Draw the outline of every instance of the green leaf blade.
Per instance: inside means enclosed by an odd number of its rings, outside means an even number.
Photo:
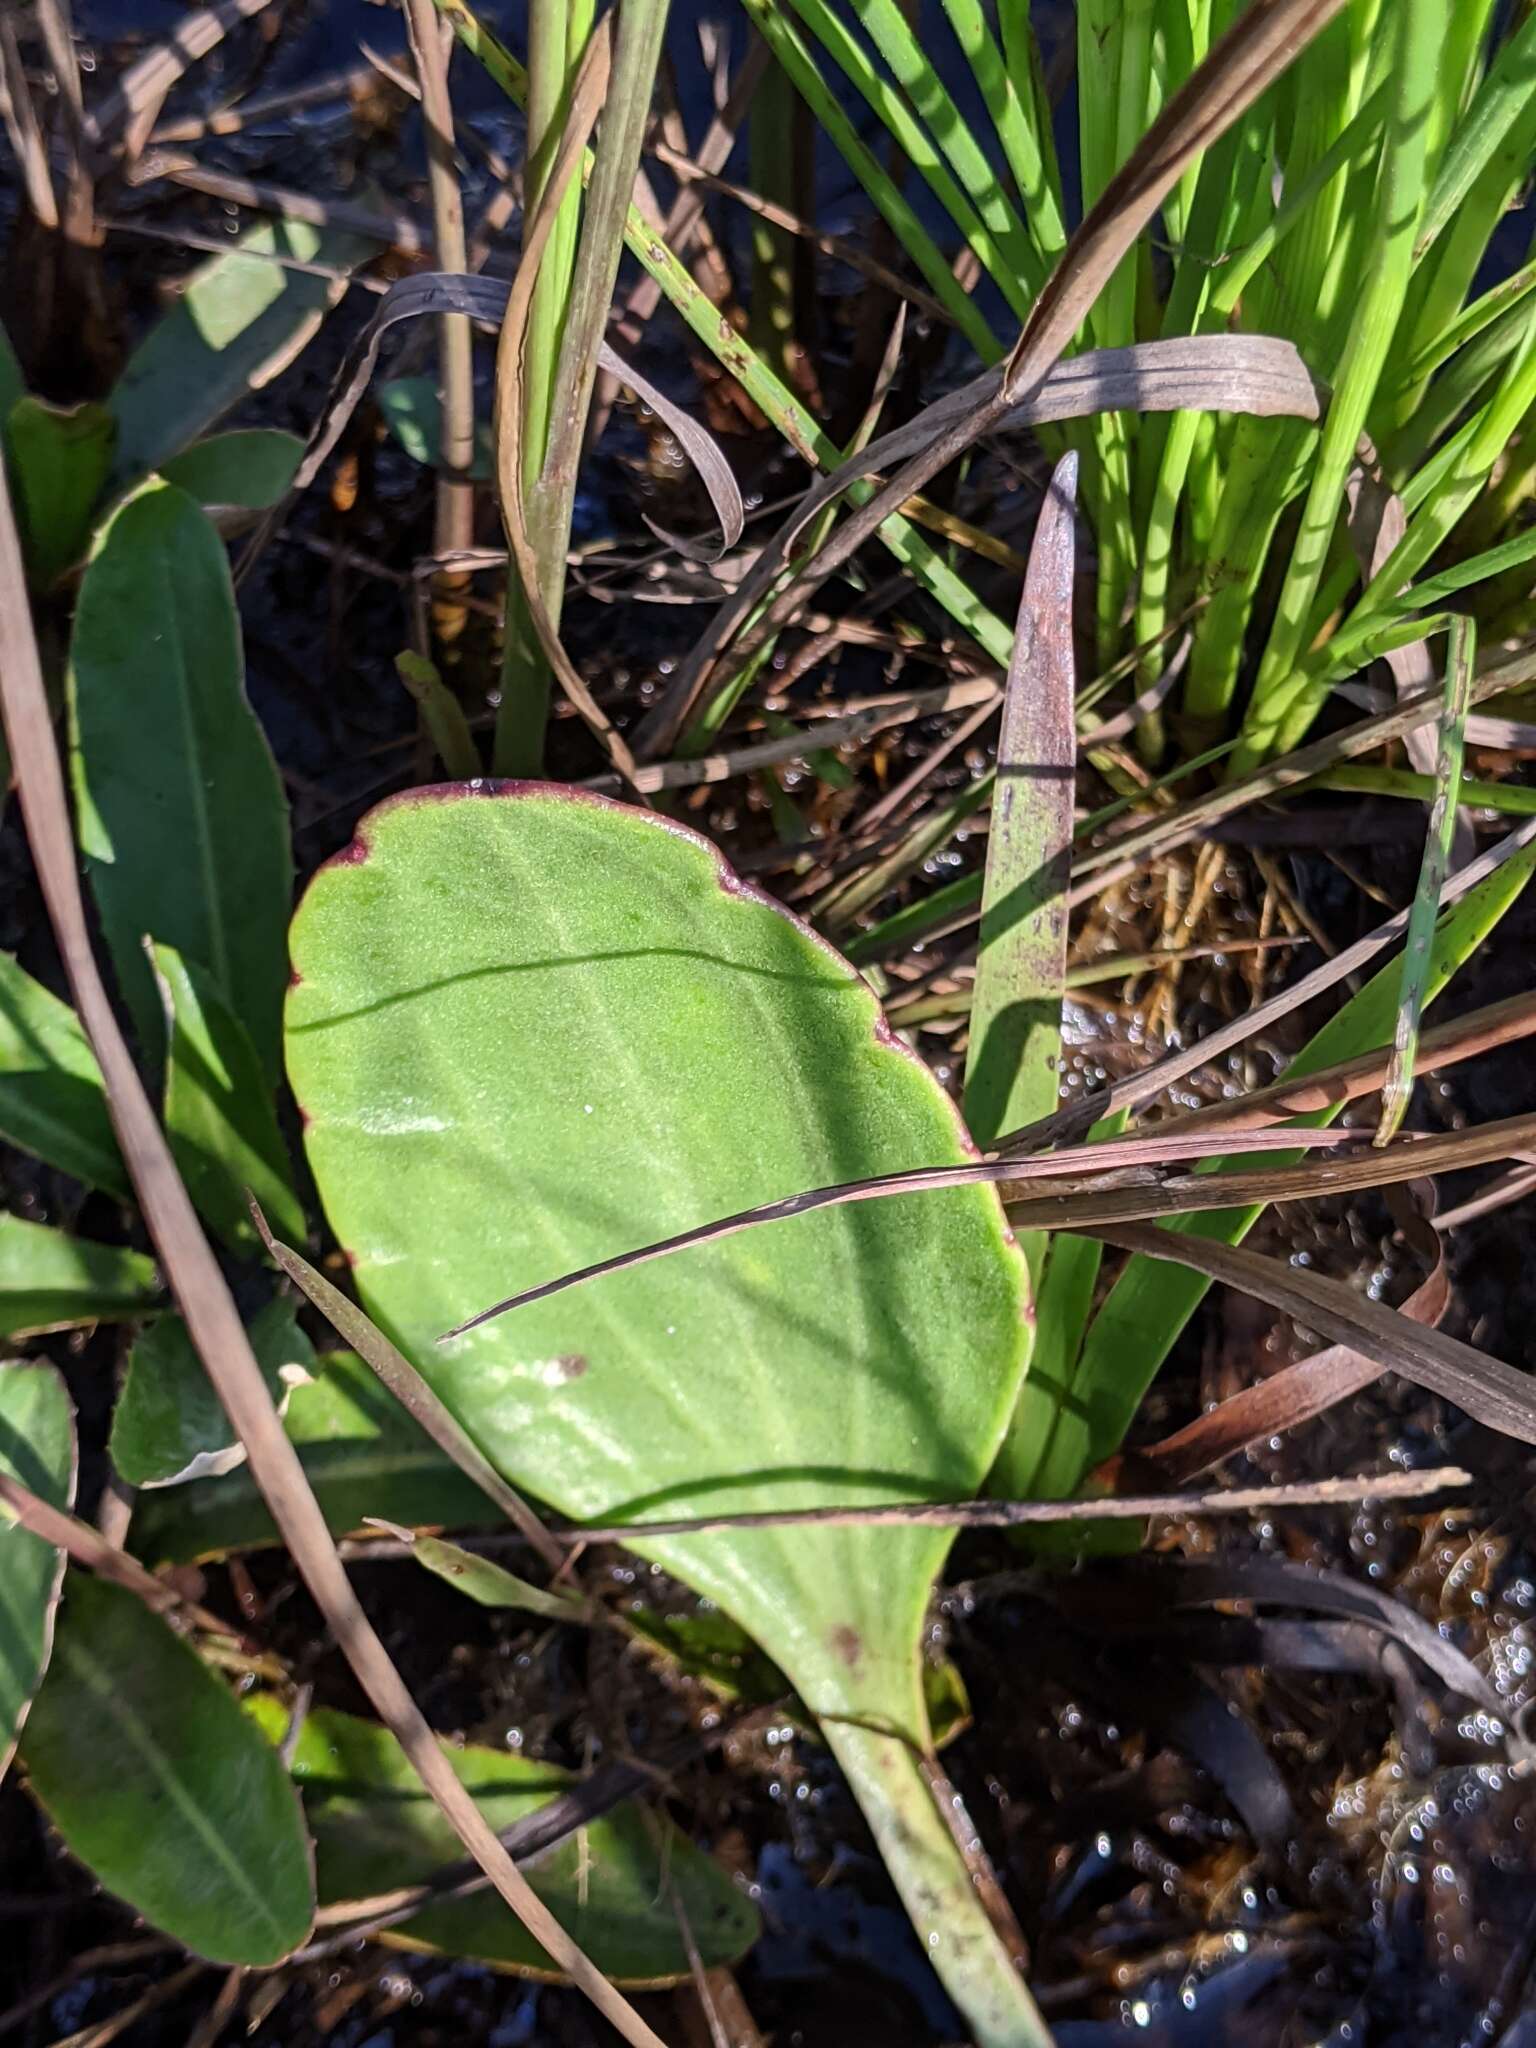
[[[155,945],[151,953],[169,1021],[164,1118],[170,1145],[195,1203],[225,1242],[237,1252],[257,1252],[260,1241],[249,1211],[248,1196],[253,1195],[282,1235],[303,1240],[304,1215],[293,1190],[286,1149],[277,1121],[270,1086],[248,1032],[206,971],[168,945]]]
[[[307,1937],[314,1920],[314,1887],[310,1851],[297,1798],[280,1762],[227,1690],[167,1624],[124,1589],[79,1572],[71,1574],[60,1615],[53,1660],[24,1732],[22,1756],[33,1791],[70,1848],[112,1891],[196,1954],[230,1965],[267,1966],[284,1959]]]
[[[194,270],[171,312],[152,329],[132,355],[108,400],[117,422],[116,479],[132,483],[174,457],[226,411],[276,376],[305,346],[344,287],[344,280],[287,267],[280,258],[347,271],[373,253],[376,244],[362,236],[288,220],[261,223],[246,232],[235,246]]]
[[[28,1336],[90,1323],[131,1320],[152,1310],[161,1296],[154,1262],[138,1252],[85,1239],[8,1214],[0,1216],[0,1338]]]
[[[605,1974],[623,1985],[652,1985],[686,1980],[690,1967],[672,1901],[681,1903],[707,1966],[735,1961],[757,1936],[757,1912],[719,1867],[666,1822],[653,1835],[639,1809],[627,1803],[538,1855],[525,1872],[539,1895]],[[422,1882],[460,1859],[463,1848],[385,1729],[356,1717],[323,1708],[306,1716],[291,1765],[316,1839],[320,1903],[330,1906]],[[549,1959],[489,1887],[462,1898],[430,1904],[383,1937],[400,1946],[483,1961],[520,1974],[551,1975]],[[575,1786],[575,1778],[558,1768],[483,1747],[442,1744],[444,1753],[494,1829],[504,1830]],[[278,1700],[257,1696],[246,1709],[271,1742],[281,1741],[289,1717]]]
[[[935,1197],[921,1218],[879,1205],[782,1224],[769,1242],[718,1247],[618,1276],[437,1349],[437,1334],[506,1288],[753,1201],[874,1169],[962,1157],[952,1112],[921,1067],[878,1037],[873,999],[832,953],[724,875],[700,842],[619,807],[518,785],[492,799],[449,791],[375,811],[357,854],[321,873],[295,922],[289,1058],[313,1166],[366,1302],[510,1475],[579,1517],[972,1492],[985,1471],[1024,1355],[1023,1282],[991,1201]],[[913,1646],[943,1538],[913,1529],[866,1556],[867,1531],[738,1532],[647,1546],[752,1630],[821,1712],[865,1705],[921,1730]],[[518,1087],[496,1085],[511,1044],[519,1047]],[[474,920],[442,914],[469,891],[482,909]]]
[[[128,1177],[117,1146],[99,1069],[75,1012],[20,968],[13,956],[0,954],[0,1138],[126,1204],[131,1198]]]
[[[69,677],[71,760],[82,850],[121,987],[147,1053],[158,1063],[166,1034],[161,1004],[142,946],[146,934],[204,966],[251,1036],[267,1074],[275,1079],[285,956],[284,931],[292,883],[286,804],[271,753],[245,696],[238,621],[224,550],[207,518],[183,491],[153,481],[127,498],[100,533],[83,582],[72,640]]]
[[[9,1521],[0,1506],[0,1778],[4,1775],[35,1693],[47,1667],[65,1564],[64,1553],[41,1537]],[[76,1441],[73,1409],[59,1373],[46,1362],[10,1362],[0,1366],[0,1471],[51,1505],[67,1511],[73,1504],[76,1470]]]
[[[466,1529],[501,1526],[497,1514],[480,1490],[431,1442],[361,1361],[344,1352],[322,1358],[313,1384],[294,1388],[284,1418],[285,1431],[297,1449],[333,1536],[367,1532],[367,1521],[387,1503],[392,1519],[412,1525]],[[247,1466],[222,1474],[142,1494],[136,1502],[128,1540],[134,1553],[151,1566],[202,1561],[279,1543],[277,1530]]]
[[[233,430],[197,441],[158,465],[161,478],[185,491],[206,508],[230,508],[263,512],[279,502],[290,488],[305,446],[298,437],[277,428]]]
[[[64,411],[28,394],[13,407],[6,423],[6,442],[21,521],[29,581],[40,591],[45,591],[83,555],[90,533],[91,515],[110,471],[115,425],[112,415],[101,405],[86,403]]]
[[[232,1469],[245,1456],[180,1317],[165,1316],[145,1330],[134,1345],[112,1422],[110,1453],[117,1472],[129,1485],[151,1488],[181,1483]],[[278,1297],[257,1314],[250,1327],[251,1345],[273,1398],[280,1405],[288,1398],[289,1382],[284,1369],[311,1376],[315,1361],[312,1346],[297,1325],[291,1304]]]

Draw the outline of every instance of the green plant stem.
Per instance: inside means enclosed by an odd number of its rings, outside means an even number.
[[[532,301],[525,352],[526,376],[522,465],[531,532],[541,560],[547,555],[537,483],[547,451],[561,341],[568,315],[582,197],[574,182],[562,203],[542,259]],[[535,217],[565,124],[570,81],[593,22],[593,0],[529,0],[529,66],[526,74],[527,154],[523,216],[525,233]],[[514,571],[508,578],[501,686],[493,744],[493,766],[498,776],[525,777],[542,774],[551,687],[550,669]],[[545,582],[544,599],[552,621],[558,626],[564,582],[562,561],[553,584]]]
[[[827,1719],[821,1728],[861,1807],[936,1973],[965,2015],[978,2048],[1052,2048],[1049,2030],[989,1919],[909,1740],[850,1721]]]

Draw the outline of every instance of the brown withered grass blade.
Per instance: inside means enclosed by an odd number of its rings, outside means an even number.
[[[1171,1127],[1181,1132],[1219,1127],[1227,1131],[1262,1128],[1291,1116],[1312,1113],[1374,1093],[1382,1086],[1393,1051],[1379,1048],[1292,1080],[1284,1078],[1262,1089],[1179,1116]],[[1524,992],[1425,1031],[1418,1045],[1417,1072],[1421,1075],[1439,1071],[1536,1033],[1536,992]]]
[[[1228,1156],[1233,1142],[1222,1128],[1185,1133],[1173,1124],[1138,1135],[1047,1154],[985,1159],[957,1167],[919,1168],[791,1195],[618,1254],[520,1291],[472,1315],[437,1339],[442,1345],[504,1314],[595,1279],[818,1209],[982,1184],[999,1184],[1011,1223],[1027,1229],[1081,1228],[1396,1185],[1421,1177],[1516,1157],[1536,1148],[1536,1113],[1444,1133],[1406,1133],[1387,1148],[1372,1148],[1358,1131],[1300,1127],[1244,1132],[1241,1152],[1337,1150],[1337,1157],[1310,1157],[1302,1164],[1210,1174],[1166,1172],[1170,1164]]]
[[[548,1954],[635,2048],[663,2048],[658,2038],[577,1946],[518,1871],[450,1764],[355,1596],[296,1450],[285,1433],[214,1253],[210,1249],[113,1013],[92,952],[80,889],[69,813],[30,613],[9,487],[0,472],[0,697],[25,825],[55,937],[79,1015],[101,1070],[117,1137],[152,1238],[191,1337],[247,1456],[253,1477],[338,1646],[437,1805],[510,1907]]]
[[[1074,1226],[1123,1250],[1181,1264],[1258,1299],[1311,1328],[1450,1401],[1492,1429],[1526,1443],[1536,1443],[1536,1380],[1501,1361],[1366,1297],[1345,1284],[1245,1248],[1139,1223]]]
[[[1282,1201],[1304,1201],[1324,1195],[1397,1185],[1429,1175],[1522,1156],[1536,1145],[1536,1116],[1524,1115],[1447,1133],[1405,1135],[1388,1148],[1370,1148],[1282,1167],[1257,1167],[1217,1174],[1091,1175],[1092,1151],[1054,1156],[1074,1160],[1081,1177],[1079,1186],[1050,1183],[1029,1187],[1017,1198],[1009,1187],[1003,1190],[1009,1219],[1024,1227],[1049,1229],[1165,1217]],[[1300,1137],[1300,1131],[1248,1133],[1241,1143],[1248,1148],[1260,1134],[1269,1140]],[[1164,1142],[1171,1143],[1177,1134],[1171,1126]]]
[[[914,1169],[794,1194],[621,1253],[514,1294],[466,1319],[437,1340],[443,1344],[505,1313],[590,1280],[658,1259],[676,1252],[822,1208],[869,1200],[1005,1181],[1042,1179],[1060,1174],[1099,1179],[1122,1167],[1147,1178],[1170,1160],[1223,1157],[1231,1146],[1224,1133],[1197,1133],[1191,1138],[1140,1137],[1107,1142],[1084,1150],[1012,1160],[982,1160],[955,1167]],[[1255,1133],[1246,1143],[1250,1150],[1293,1150],[1299,1147],[1335,1147],[1359,1141],[1355,1132],[1318,1130]]]
[[[1184,1486],[1250,1445],[1296,1428],[1365,1389],[1381,1377],[1381,1365],[1346,1344],[1334,1344],[1294,1363],[1222,1401],[1158,1443],[1127,1458],[1118,1453],[1094,1476],[1112,1485],[1133,1471],[1138,1485],[1147,1471],[1171,1487]],[[1428,1255],[1429,1271],[1398,1312],[1416,1322],[1437,1328],[1450,1304],[1451,1286],[1442,1238],[1422,1219],[1414,1238]]]

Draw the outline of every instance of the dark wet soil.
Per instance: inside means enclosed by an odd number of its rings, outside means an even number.
[[[1034,1980],[1062,2044],[1426,2047],[1536,2040],[1536,1771],[1513,1736],[1536,1690],[1536,1548],[1528,1456],[1420,1391],[1391,1381],[1228,1467],[1233,1482],[1455,1460],[1477,1475],[1472,1493],[1427,1511],[1311,1512],[1153,1528],[1148,1548],[1166,1561],[1284,1559],[1392,1593],[1470,1657],[1499,1694],[1497,1721],[1402,1654],[1371,1669],[1296,1670],[1210,1636],[1153,1640],[1113,1618],[1119,1562],[1046,1571],[993,1537],[959,1544],[934,1628],[963,1673],[975,1718],[944,1761],[1031,1944]],[[672,1814],[753,1891],[767,1930],[734,1979],[762,2039],[799,2048],[914,2047],[961,2037],[838,1775],[814,1740],[771,1720],[682,1766],[665,1794]],[[428,544],[431,489],[363,414],[344,451],[345,491],[314,491],[243,596],[250,688],[287,778],[303,872],[344,843],[366,804],[427,772],[412,709],[393,676],[404,623],[402,579]],[[356,1568],[358,1587],[434,1727],[580,1768],[714,1727],[723,1711],[711,1692],[593,1637],[437,1599],[425,1577],[376,1563]],[[372,1945],[244,1987],[240,2029],[264,2048],[583,2048],[613,2038],[578,1996]],[[109,2022],[179,1967],[62,1853],[13,1777],[0,1790],[0,2025],[30,2048]],[[1066,1087],[1089,1087],[1252,1000],[1251,967],[1236,956],[1081,1001]],[[386,107],[376,126],[343,110],[218,145],[204,160],[267,173],[280,140],[285,182],[338,191],[371,177],[395,201],[422,202],[413,119]],[[1453,1235],[1451,1329],[1518,1365],[1536,1367],[1536,1202],[1471,1221]],[[1136,1425],[1147,1442],[1310,1347],[1305,1336],[1240,1298],[1214,1294],[1191,1326]],[[359,27],[380,47],[398,45],[398,18],[355,0],[277,9],[275,39],[249,26],[203,69],[199,92],[278,89],[354,61]],[[1397,1301],[1420,1277],[1383,1203],[1354,1196],[1272,1211],[1251,1241]],[[1348,876],[1322,850],[1330,814],[1353,843],[1367,804],[1320,809],[1317,847],[1275,853],[1283,881],[1332,945],[1342,945],[1384,914],[1361,894],[1361,876],[1397,905],[1412,893],[1413,841],[1350,844]],[[327,1703],[365,1710],[284,1559],[209,1573],[208,1600],[251,1625]],[[620,716],[651,696],[702,614],[680,605],[574,605],[570,642]],[[623,414],[594,461],[587,533],[636,543],[642,502],[665,511],[666,469],[644,419]],[[1433,1129],[1536,1109],[1536,1062],[1517,1046],[1420,1086],[1416,1118]],[[174,243],[110,236],[105,275],[119,335],[136,332],[187,259]],[[0,835],[0,943],[55,981],[40,904],[13,816]],[[346,333],[368,310],[354,292],[316,345],[252,407],[251,418],[305,430]],[[1536,904],[1519,906],[1440,1008],[1448,1016],[1528,987]],[[1089,911],[1093,951],[1159,945],[1170,877],[1162,870]],[[51,1174],[6,1157],[7,1206],[106,1236],[122,1221]],[[108,1422],[118,1340],[102,1334],[53,1345],[96,1446]],[[779,835],[766,800],[736,784],[688,811],[750,865]],[[132,29],[163,33],[181,11],[163,0],[77,0],[75,21],[110,67]],[[1201,1099],[1268,1080],[1321,1018],[1288,1022],[1191,1086]],[[211,1969],[115,2037],[130,2048],[192,2038],[220,1987]],[[1248,851],[1225,855],[1210,929],[1236,943],[1253,932],[1267,883]],[[607,1600],[686,1600],[614,1552],[587,1561],[587,1586]],[[218,206],[161,192],[123,199],[147,224],[224,229]],[[778,450],[737,415],[730,457],[761,496],[781,487]],[[689,1989],[638,2001],[667,2040],[708,2041],[696,1997]],[[472,707],[493,667],[489,625],[470,617],[459,680]],[[592,772],[584,735],[563,720],[551,742],[558,773]],[[926,724],[890,748],[887,781],[931,746],[942,728]],[[852,652],[838,677],[845,694],[885,680],[880,659]],[[828,303],[829,361],[852,358],[847,306]],[[650,344],[675,379],[687,355],[660,322]],[[934,785],[959,784],[984,763],[959,753]],[[486,98],[486,134],[512,148],[516,135]],[[934,1033],[923,1047],[944,1071],[958,1042]],[[1482,1175],[1449,1178],[1442,1202],[1462,1201]],[[100,1451],[84,1472],[87,1510],[103,1479]]]

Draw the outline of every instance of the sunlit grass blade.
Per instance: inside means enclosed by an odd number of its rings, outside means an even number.
[[[1404,0],[1393,16],[1393,90],[1375,198],[1374,237],[1322,431],[1299,527],[1245,727],[1245,741],[1231,763],[1230,774],[1240,777],[1273,747],[1278,729],[1273,712],[1273,696],[1292,676],[1304,651],[1303,635],[1339,521],[1346,482],[1412,278],[1415,233],[1422,207],[1428,122],[1436,88],[1438,56],[1445,33],[1446,0]]]
[[[965,1114],[974,1139],[985,1149],[1001,1131],[1051,1113],[1057,1102],[1076,754],[1073,713],[1075,674],[1072,611],[1076,558],[1074,530],[1078,458],[1068,453],[1056,467],[1040,513],[1024,586],[1003,710],[981,912],[981,931],[965,1082]]]
[[[1386,1145],[1401,1126],[1412,1091],[1415,1059],[1440,893],[1449,863],[1464,757],[1464,737],[1476,644],[1476,629],[1471,619],[1458,618],[1451,627],[1447,657],[1445,705],[1440,726],[1434,800],[1427,828],[1424,855],[1405,942],[1392,1060],[1382,1095],[1382,1108],[1374,1143]]]

